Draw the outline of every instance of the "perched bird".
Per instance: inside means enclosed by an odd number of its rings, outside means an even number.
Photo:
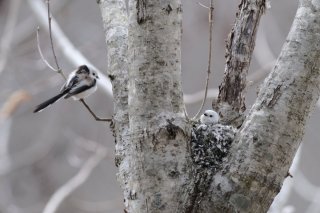
[[[63,97],[65,99],[71,97],[75,100],[79,100],[84,98],[90,95],[96,91],[97,87],[97,79],[99,79],[97,73],[92,70],[91,70],[85,65],[81,65],[83,66],[80,66],[74,71],[70,73],[66,82],[61,89],[59,94],[42,103],[37,106],[33,112],[35,113],[40,111],[54,103]]]
[[[237,133],[237,129],[232,126],[226,125],[219,123],[220,117],[218,113],[212,110],[207,110],[200,116],[200,124],[193,127],[191,137],[191,155],[193,162],[197,164],[201,168],[210,168],[210,170],[215,172],[221,169],[224,162],[229,153],[232,144]]]
[[[200,122],[203,124],[209,125],[216,124],[219,122],[220,117],[218,113],[212,110],[206,110],[200,117]]]

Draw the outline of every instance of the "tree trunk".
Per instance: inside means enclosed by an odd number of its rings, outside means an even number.
[[[306,120],[319,97],[320,37],[320,0],[302,0],[286,42],[275,67],[262,86],[257,99],[226,155],[219,159],[220,165],[204,166],[194,160],[194,142],[199,143],[204,139],[210,142],[229,135],[232,127],[221,125],[201,129],[198,125],[195,130],[185,117],[181,85],[181,0],[129,0],[129,16],[126,12],[125,1],[101,0],[100,6],[106,31],[106,38],[108,46],[109,73],[113,84],[115,104],[114,130],[116,141],[116,164],[119,168],[118,179],[124,190],[125,212],[266,212],[274,198],[280,189],[294,155],[303,136]],[[206,137],[199,137],[199,131]],[[222,129],[217,136],[217,128]],[[209,161],[211,156],[205,156]],[[203,153],[210,153],[202,149]]]

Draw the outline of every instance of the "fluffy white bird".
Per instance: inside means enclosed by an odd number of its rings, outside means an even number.
[[[97,87],[97,79],[99,79],[97,73],[92,70],[91,70],[85,65],[81,65],[83,66],[80,66],[74,71],[70,73],[66,82],[61,89],[59,94],[42,103],[37,106],[33,112],[35,113],[40,111],[54,103],[63,97],[63,98],[67,99],[67,98],[71,97],[75,100],[79,100],[84,98],[90,95],[96,91]]]
[[[202,124],[211,125],[215,124],[219,122],[220,117],[218,113],[212,110],[206,110],[200,117],[200,121]]]

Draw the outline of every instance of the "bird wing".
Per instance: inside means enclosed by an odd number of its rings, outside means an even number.
[[[73,86],[65,97],[64,97],[65,99],[78,94],[83,92],[91,88],[91,87],[95,86],[96,82],[96,80],[94,80],[91,84],[87,84],[87,82],[83,81],[78,82],[78,83]]]
[[[72,78],[68,79],[64,85],[62,87],[60,91],[60,93],[64,92],[65,91],[70,90],[78,84],[79,84],[80,80],[81,79],[77,76],[75,74]]]

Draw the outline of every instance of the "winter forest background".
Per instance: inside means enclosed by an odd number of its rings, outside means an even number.
[[[63,83],[62,77],[48,69],[40,58],[37,48],[36,29],[40,26],[40,43],[44,56],[53,64],[53,60],[48,33],[41,14],[46,13],[44,0],[0,0],[0,211],[4,213],[28,213],[41,212],[52,195],[80,171],[98,150],[103,149],[105,158],[90,172],[84,183],[68,196],[57,212],[115,212],[123,212],[121,191],[115,175],[117,171],[114,162],[114,139],[107,124],[95,121],[81,104],[71,101],[61,101],[39,114],[32,114],[33,107],[42,101],[56,94]],[[319,152],[320,148],[318,132],[319,132],[320,104],[318,104],[307,124],[306,133],[294,165],[290,171],[293,177],[286,180],[278,201],[270,212],[306,212],[313,213],[320,212],[320,183]],[[208,46],[208,10],[193,0],[183,0],[182,72],[183,86],[188,113],[194,116],[200,105],[206,77]],[[51,0],[51,9],[53,16],[64,33],[77,49],[93,64],[105,73],[107,62],[107,52],[100,11],[96,1],[78,0]],[[274,64],[288,33],[298,5],[298,0],[271,0],[271,7],[262,18],[259,28],[256,44],[249,74],[249,83],[247,97],[247,106],[248,110],[256,97],[257,88]],[[234,21],[238,0],[215,1],[213,36],[213,74],[210,81],[210,95],[205,108],[211,108],[211,102],[222,79],[224,68],[225,41]],[[112,97],[101,89],[86,100],[96,113],[102,117],[110,117],[113,112]],[[66,73],[78,66],[65,55],[66,49],[58,45],[59,41],[55,40],[57,55],[60,65]],[[200,1],[204,5],[209,5],[209,1]]]

